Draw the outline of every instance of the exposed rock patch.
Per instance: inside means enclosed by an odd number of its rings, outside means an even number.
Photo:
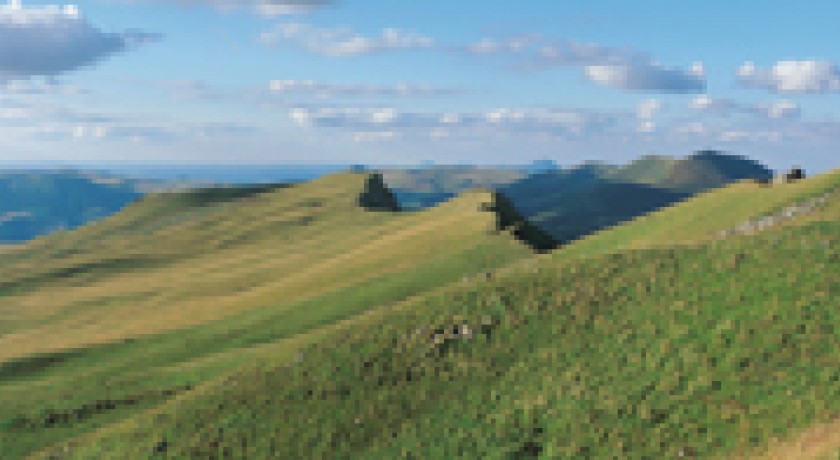
[[[785,208],[774,214],[756,219],[749,220],[729,229],[722,231],[717,235],[721,238],[724,238],[735,235],[746,234],[750,234],[770,228],[800,216],[812,213],[825,206],[826,202],[834,195],[838,193],[837,189],[834,189],[825,194]]]

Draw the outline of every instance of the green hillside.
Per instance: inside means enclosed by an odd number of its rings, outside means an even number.
[[[773,175],[770,170],[756,162],[740,156],[711,151],[701,151],[680,160],[662,156],[646,156],[621,167],[597,163],[584,164],[574,168],[537,174],[505,186],[501,189],[523,213],[527,218],[561,242],[571,242],[600,229],[613,226],[683,200],[703,191],[721,187],[747,178],[768,179]]]
[[[403,458],[617,458],[737,457],[761,453],[770,442],[840,414],[840,313],[835,309],[840,295],[840,201],[835,194],[826,207],[803,219],[756,234],[690,245],[619,251],[585,257],[539,256],[486,278],[462,282],[317,331],[256,349],[240,369],[188,391],[168,403],[40,453],[58,458]],[[838,173],[772,192],[740,185],[673,207],[673,218],[701,214],[698,202],[736,195],[768,210],[838,182]],[[762,211],[707,209],[705,219],[740,219]],[[6,430],[18,436],[37,421],[19,419]]]
[[[379,306],[391,304],[469,275],[484,272],[533,253],[520,238],[538,238],[542,235],[517,219],[492,192],[477,190],[426,212],[406,214],[391,211],[396,203],[377,175],[347,173],[327,176],[300,186],[241,190],[177,192],[147,196],[120,213],[79,230],[42,237],[13,252],[0,255],[0,435],[2,458],[16,458],[72,436],[81,435],[172,399],[206,381],[249,362],[247,357],[264,345],[284,340]]]
[[[715,237],[721,230],[838,188],[840,171],[793,184],[765,187],[745,182],[704,194],[540,256],[522,243],[545,244],[545,235],[525,223],[502,195],[479,189],[418,214],[393,212],[393,197],[376,176],[355,173],[327,176],[308,184],[228,197],[177,194],[151,195],[111,218],[76,231],[48,236],[0,257],[0,278],[17,277],[0,292],[0,385],[0,450],[9,458],[469,458],[616,458],[730,457],[761,453],[773,438],[783,439],[840,414],[840,315],[836,310],[840,288],[840,201],[835,194],[822,209],[752,236]]]
[[[655,184],[660,183],[668,178],[678,160],[667,156],[651,155],[646,155],[622,167],[608,173],[608,177],[613,180],[624,182],[632,182],[646,184]]]
[[[637,218],[630,222],[605,229],[586,236],[556,253],[558,257],[604,253],[624,249],[697,242],[715,238],[720,231],[733,227],[747,220],[773,213],[787,206],[840,188],[840,171],[831,171],[800,182],[763,187],[751,181],[742,181],[729,186],[699,194],[687,200]]]
[[[446,201],[467,190],[474,188],[496,188],[525,178],[527,174],[523,171],[517,169],[485,167],[462,165],[441,165],[410,169],[402,169],[392,168],[380,170],[385,182],[394,192],[403,207],[410,210],[425,209]]]

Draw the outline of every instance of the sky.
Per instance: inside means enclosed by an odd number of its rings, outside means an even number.
[[[86,163],[225,164],[521,164],[548,159],[567,166],[591,160],[622,164],[646,154],[684,156],[701,149],[716,149],[753,158],[779,171],[797,165],[815,173],[840,167],[840,27],[840,2],[825,0],[787,2],[707,0],[703,2],[600,0],[423,0],[94,0],[70,5],[31,0],[11,0],[0,8],[0,163],[52,161]]]

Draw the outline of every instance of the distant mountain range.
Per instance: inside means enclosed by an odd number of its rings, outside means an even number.
[[[624,221],[685,199],[699,192],[720,187],[742,179],[770,179],[774,173],[764,166],[747,158],[710,151],[702,151],[681,160],[662,156],[647,156],[622,167],[600,163],[589,163],[574,168],[533,175],[500,188],[526,217],[562,243],[574,240],[592,232]]]
[[[28,240],[36,236],[57,230],[74,228],[118,212],[128,203],[143,195],[141,182],[115,176],[98,175],[70,170],[47,172],[33,171],[12,171],[0,172],[0,243],[14,243]]]
[[[650,155],[622,166],[591,162],[567,169],[556,169],[546,164],[541,172],[529,173],[525,171],[471,166],[442,166],[408,170],[385,170],[383,176],[406,210],[421,209],[439,204],[472,187],[495,188],[502,192],[527,219],[540,227],[561,243],[574,240],[599,229],[610,226],[685,199],[699,192],[724,186],[736,181],[749,178],[764,179],[771,178],[774,172],[759,163],[744,157],[713,151],[701,151],[683,159]]]
[[[380,170],[385,182],[403,210],[418,210],[438,205],[469,189],[476,188],[496,189],[508,197],[513,207],[559,242],[567,242],[594,231],[684,199],[698,192],[722,186],[744,178],[769,178],[773,172],[756,162],[739,156],[704,150],[682,160],[661,156],[645,156],[623,167],[595,162],[560,170],[549,162],[541,162],[530,167],[434,166],[401,169],[393,168]],[[283,182],[297,182],[318,172],[314,169],[296,168],[291,172],[280,169],[262,172],[248,169],[243,178],[219,168],[198,168],[191,173],[183,168],[164,176],[165,168],[147,168],[138,168],[133,175],[130,169],[121,170],[127,175],[77,171],[68,169],[53,171],[24,170],[0,172],[0,244],[21,242],[59,229],[71,229],[112,214],[149,192],[163,189],[213,185],[214,181],[236,185],[247,181],[263,182],[268,178],[286,178]]]

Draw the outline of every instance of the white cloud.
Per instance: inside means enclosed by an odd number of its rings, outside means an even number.
[[[637,60],[622,64],[596,65],[589,65],[585,67],[585,75],[591,81],[601,85],[627,90],[674,93],[694,93],[703,91],[705,87],[705,70],[702,64],[696,64],[689,70],[663,66],[657,63],[644,60]]]
[[[299,14],[306,13],[330,3],[332,3],[328,0],[256,0],[256,8],[259,13],[264,16],[271,16],[295,14]]]
[[[707,95],[702,95],[693,99],[689,104],[689,108],[696,111],[716,116],[727,117],[740,114],[741,115],[759,116],[764,118],[777,119],[792,119],[800,117],[801,113],[801,109],[799,105],[792,101],[786,100],[781,100],[768,103],[747,104],[738,102],[730,99],[718,98],[712,98]]]
[[[369,132],[359,132],[355,133],[353,138],[355,142],[373,142],[391,140],[395,139],[397,137],[397,133],[390,131],[371,131]]]
[[[489,38],[484,38],[463,48],[462,50],[474,55],[504,55],[522,58],[532,66],[543,67],[553,67],[580,66],[598,64],[618,63],[627,61],[629,57],[637,54],[623,49],[607,47],[588,43],[583,43],[573,40],[556,40],[548,42],[535,35],[527,35],[501,39]]]
[[[158,3],[172,3],[181,5],[198,6],[210,6],[225,10],[231,10],[245,7],[251,9],[258,14],[263,16],[270,17],[282,15],[300,14],[307,13],[319,8],[334,3],[330,0],[122,0],[126,2],[133,3],[145,1],[154,1]]]
[[[641,133],[650,133],[655,131],[657,127],[656,123],[651,121],[644,121],[642,122],[641,122],[637,130]]]
[[[766,111],[767,116],[770,118],[782,119],[780,118],[798,118],[801,114],[801,109],[798,104],[787,100],[777,101],[765,106],[758,106],[759,110]]]
[[[78,87],[64,84],[48,79],[45,81],[38,81],[32,79],[28,80],[12,80],[0,84],[0,95],[6,94],[11,95],[76,95],[85,93],[86,91]]]
[[[650,119],[655,117],[658,112],[662,109],[662,103],[657,99],[648,99],[639,103],[637,111],[637,117],[641,119]]]
[[[751,142],[779,142],[783,137],[783,133],[776,131],[755,131],[733,130],[721,132],[719,139],[724,142],[746,141]]]
[[[73,5],[36,7],[25,7],[13,0],[9,5],[0,5],[0,71],[0,81],[4,80],[27,79],[33,76],[53,76],[85,66],[94,64],[117,52],[123,51],[135,43],[157,39],[155,35],[140,33],[104,33],[91,25],[84,19],[77,7]]]
[[[500,40],[488,38],[484,38],[477,42],[469,45],[465,48],[468,52],[476,54],[484,54],[505,52],[514,53],[518,53],[527,50],[530,45],[536,42],[537,38],[534,36],[518,36]]]
[[[392,28],[384,29],[379,36],[369,37],[357,33],[345,28],[335,28],[331,29],[319,28],[306,24],[294,23],[277,24],[272,30],[261,33],[259,40],[266,45],[275,46],[287,43],[292,43],[302,46],[310,52],[332,57],[355,56],[380,52],[424,48],[428,48],[434,45],[434,40],[419,34],[407,32]]]
[[[308,80],[271,80],[268,86],[270,93],[277,95],[313,95],[319,97],[427,97],[459,94],[460,90],[445,88],[435,88],[428,85],[416,85],[404,83],[389,86],[379,85],[345,84],[325,83]]]
[[[642,91],[660,93],[694,93],[704,91],[706,84],[706,71],[703,63],[696,63],[687,69],[665,66],[655,61],[646,54],[624,48],[610,47],[570,40],[559,40],[547,42],[534,36],[527,36],[500,40],[485,38],[466,47],[465,51],[473,55],[502,55],[520,64],[522,68],[539,69],[558,67],[575,67],[582,68],[587,79],[597,84],[625,90]]]
[[[709,131],[709,127],[705,124],[701,122],[689,122],[677,126],[674,131],[678,133],[699,135],[707,133]]]
[[[827,61],[808,60],[804,61],[780,61],[769,68],[759,68],[752,62],[745,62],[737,71],[737,75],[742,84],[746,86],[766,89],[773,92],[784,93],[822,93],[840,91],[840,69],[834,64]]]
[[[545,135],[569,138],[575,138],[589,134],[606,131],[616,123],[618,115],[569,110],[533,109],[528,110],[520,109],[500,108],[481,113],[470,113],[402,112],[393,108],[321,108],[317,109],[297,108],[289,112],[290,119],[298,125],[322,128],[340,128],[359,133],[378,132],[423,133],[424,136],[441,137],[455,135],[456,133],[505,134]]]
[[[56,141],[170,141],[188,139],[214,139],[252,134],[259,130],[255,127],[232,123],[204,122],[198,123],[161,121],[158,117],[132,117],[78,110],[74,108],[56,103],[54,93],[40,90],[30,91],[25,86],[18,93],[5,94],[0,90],[0,131],[6,131],[21,139]]]

